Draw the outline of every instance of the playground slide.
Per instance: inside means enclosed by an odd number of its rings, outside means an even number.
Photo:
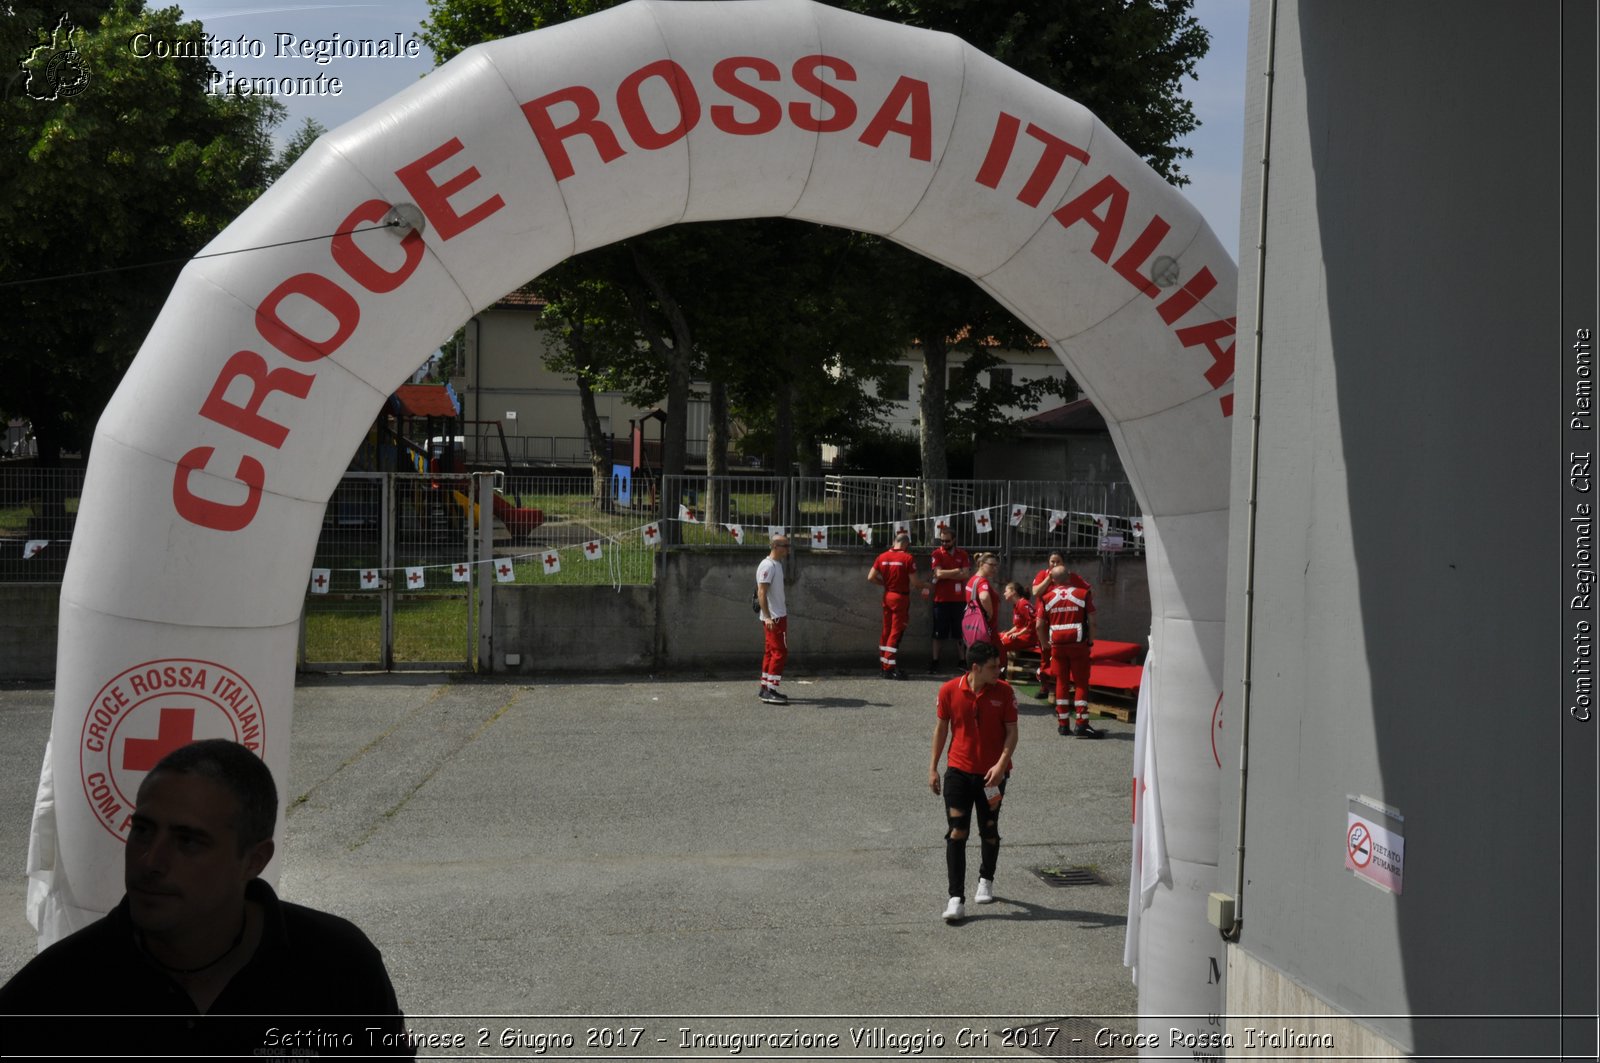
[[[536,508],[514,506],[498,489],[493,498],[494,517],[506,527],[515,538],[525,538],[543,523],[543,512]],[[478,505],[471,502],[460,490],[453,490],[452,494],[460,508],[476,523],[478,518]]]

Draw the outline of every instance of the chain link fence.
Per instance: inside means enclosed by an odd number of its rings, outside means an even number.
[[[39,468],[29,464],[0,463],[0,583],[60,583],[64,572],[83,485],[84,471],[81,467]]]
[[[763,545],[777,528],[818,548],[886,548],[897,529],[905,528],[917,548],[933,545],[940,523],[949,525],[960,545],[1000,553],[1002,558],[1044,556],[1056,549],[1079,555],[1111,551],[1139,557],[1144,551],[1143,520],[1128,482],[1002,481],[928,481],[915,478],[849,477],[790,478],[681,476],[664,478],[660,514],[669,543],[724,546]]]

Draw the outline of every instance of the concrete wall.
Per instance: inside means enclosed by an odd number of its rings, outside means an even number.
[[[658,555],[655,587],[541,587],[533,585],[494,587],[495,669],[509,672],[695,670],[718,672],[758,668],[762,631],[749,605],[756,566],[764,555],[756,551],[674,549]],[[798,552],[785,565],[791,670],[800,673],[830,670],[877,670],[881,591],[864,578],[876,552],[857,550]],[[1100,563],[1092,558],[1074,567],[1095,584],[1101,637],[1143,643],[1149,629],[1150,609],[1143,560],[1121,559],[1113,583],[1100,583]],[[926,604],[916,603],[903,647],[908,668],[923,669],[931,648],[931,613]],[[1044,561],[1031,557],[1017,560],[1001,578],[1027,583]],[[506,652],[522,655],[517,666],[505,665]]]
[[[1363,1027],[1405,1051],[1439,1056],[1555,1053],[1553,1022],[1411,1019],[1415,1015],[1551,1014],[1561,1010],[1560,805],[1562,571],[1546,554],[1559,536],[1561,385],[1557,196],[1560,10],[1556,4],[1347,1],[1282,4],[1277,39],[1265,271],[1249,252],[1241,265],[1225,718],[1230,771],[1236,769],[1245,620],[1253,619],[1249,768],[1240,962],[1277,971],[1298,990],[1354,1018],[1337,1051],[1351,1052]],[[1400,811],[1406,832],[1403,894],[1394,896],[1344,869],[1348,795],[1367,795]],[[1255,248],[1268,3],[1253,4],[1242,248]],[[1256,283],[1265,272],[1254,614],[1244,594]],[[1230,1014],[1271,1014],[1283,1000],[1259,979],[1229,979]],[[1219,889],[1233,889],[1236,786],[1224,787]]]
[[[0,679],[49,679],[55,675],[57,632],[57,613],[60,596],[60,585],[4,584],[0,586]]]
[[[506,673],[704,671],[756,669],[763,637],[749,605],[756,565],[764,554],[754,551],[676,549],[657,555],[656,586],[580,586],[498,585],[493,588],[494,671]],[[864,577],[876,552],[860,550],[800,552],[787,565],[791,660],[794,671],[877,669],[881,592]],[[59,586],[0,585],[0,678],[48,679],[54,676]],[[1143,643],[1150,629],[1150,603],[1142,559],[1120,559],[1114,582],[1103,582],[1100,561],[1087,557],[1073,566],[1095,585],[1101,637]],[[905,647],[910,668],[924,668],[930,650],[931,618],[927,605],[915,604]],[[1002,578],[1027,583],[1043,562],[1043,557],[1020,557]],[[506,663],[507,653],[519,657],[515,665]],[[1009,611],[1002,607],[1002,623],[1009,623]]]

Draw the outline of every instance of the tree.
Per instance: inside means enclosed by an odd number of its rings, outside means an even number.
[[[950,396],[944,394],[949,352],[963,344],[975,369],[993,360],[985,341],[1031,346],[1041,341],[967,279],[881,240],[830,229],[801,241],[787,236],[776,220],[703,226],[701,235],[684,236],[684,227],[625,240],[627,255],[595,258],[592,282],[615,285],[625,294],[640,335],[669,375],[648,374],[667,398],[666,454],[681,454],[676,404],[687,396],[687,373],[705,370],[711,377],[714,418],[708,468],[718,468],[725,418],[742,412],[751,434],[770,439],[772,463],[781,470],[815,452],[817,441],[846,442],[876,419],[860,384],[883,365],[879,340],[890,322],[898,326],[897,345],[919,338],[925,359],[920,439],[924,477],[947,478],[947,421],[964,439],[1000,423],[999,407],[1036,402],[1045,388],[996,388]],[[845,0],[855,11],[917,26],[949,31],[1096,111],[1130,146],[1176,184],[1184,181],[1176,163],[1189,153],[1174,142],[1197,124],[1178,88],[1208,47],[1207,32],[1188,14],[1192,0],[1033,0],[1003,5],[974,0]],[[432,0],[424,36],[441,62],[474,43],[545,27],[613,6],[616,0]],[[773,259],[774,248],[802,244],[825,262],[850,262],[856,281],[847,299],[829,293],[830,273],[805,273],[798,257]],[[741,307],[759,307],[762,327],[754,331]],[[811,315],[826,305],[832,328],[819,326]],[[750,372],[753,353],[760,370],[747,387],[740,374]],[[664,459],[664,472],[682,467]]]
[[[845,0],[844,6],[867,15],[951,33],[1024,74],[1089,108],[1121,139],[1173,185],[1187,184],[1177,162],[1193,153],[1176,142],[1198,126],[1191,103],[1181,97],[1182,79],[1195,77],[1195,65],[1209,48],[1209,34],[1190,13],[1193,0],[1015,0],[1004,5],[978,0]],[[986,401],[957,414],[957,402],[977,394],[945,395],[949,352],[961,344],[979,358],[969,362],[968,383],[983,365],[983,343],[991,337],[1010,347],[1035,345],[1041,340],[967,279],[927,259],[905,253],[899,287],[902,311],[923,352],[923,387],[919,410],[922,476],[930,481],[948,478],[949,427],[954,420],[967,436],[992,430],[1002,420],[994,403],[1026,406],[1029,396],[985,395]]]
[[[270,133],[284,109],[270,98],[207,95],[209,63],[152,57],[129,61],[129,41],[142,32],[163,40],[199,41],[201,24],[180,22],[177,10],[146,11],[139,0],[110,3],[66,5],[67,23],[57,32],[60,7],[25,9],[6,25],[7,56],[40,48],[0,102],[0,215],[0,320],[6,321],[6,343],[0,347],[0,377],[6,381],[4,412],[32,419],[42,463],[56,462],[62,449],[86,449],[100,412],[164,303],[182,264],[248,205],[269,180],[272,155]],[[78,69],[83,79],[65,91],[38,72],[68,52],[55,71]]]
[[[275,181],[285,173],[315,142],[319,137],[329,130],[314,118],[308,116],[304,120],[300,128],[293,134],[273,161],[269,171],[270,180]]]

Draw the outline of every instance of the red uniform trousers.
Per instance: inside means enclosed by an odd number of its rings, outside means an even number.
[[[1038,646],[1037,632],[1030,628],[1025,630],[1020,634],[1013,634],[1009,632],[1002,632],[999,637],[1000,646],[1010,652],[1034,649]]]
[[[786,636],[787,632],[787,615],[777,619],[771,626],[763,625],[765,638],[762,666],[761,685],[775,690],[779,687],[784,667],[788,656]]]
[[[909,595],[885,591],[882,604],[883,616],[880,638],[880,664],[886,672],[897,666],[898,647],[908,626],[910,607]]]
[[[1087,698],[1091,665],[1090,645],[1080,642],[1064,642],[1051,639],[1051,669],[1055,679],[1056,696],[1055,701],[1058,723],[1068,723],[1074,715],[1080,723],[1087,721]]]

